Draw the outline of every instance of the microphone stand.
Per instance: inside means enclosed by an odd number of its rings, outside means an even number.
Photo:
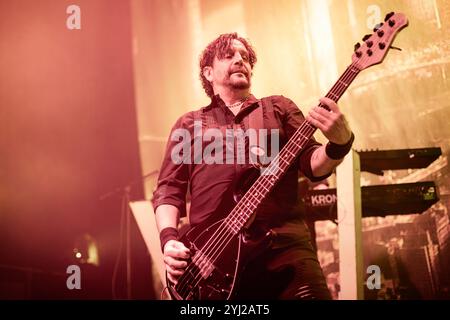
[[[143,176],[139,179],[133,180],[124,186],[115,188],[115,189],[100,196],[99,199],[101,201],[114,195],[118,193],[121,193],[126,191],[126,187],[130,189],[135,185],[144,181],[148,178],[152,176],[153,176],[159,172],[158,170],[155,170]]]
[[[111,191],[104,194],[99,197],[99,200],[102,201],[117,194],[122,193],[121,226],[121,231],[120,240],[121,242],[119,251],[114,269],[113,280],[113,298],[115,298],[115,278],[118,265],[120,257],[122,250],[122,240],[123,238],[122,233],[123,217],[126,216],[126,276],[127,298],[129,301],[131,298],[131,249],[131,211],[129,205],[130,199],[130,195],[132,187],[144,181],[148,178],[153,176],[159,172],[158,170],[154,170],[138,179],[131,181],[123,187],[118,187]]]

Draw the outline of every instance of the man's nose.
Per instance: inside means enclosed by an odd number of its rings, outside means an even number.
[[[239,54],[241,53],[236,53],[234,57],[234,63],[237,64],[241,65],[243,64],[243,60],[241,55]]]

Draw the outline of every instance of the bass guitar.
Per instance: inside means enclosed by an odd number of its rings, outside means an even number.
[[[251,186],[234,207],[224,218],[217,221],[208,221],[189,230],[180,240],[191,250],[191,258],[183,274],[175,286],[167,278],[168,290],[172,298],[176,300],[226,300],[233,298],[233,291],[238,281],[238,275],[249,259],[269,245],[271,240],[270,232],[259,239],[248,239],[243,231],[251,222],[260,204],[270,192],[290,166],[313,135],[316,129],[312,124],[305,120],[278,154]],[[337,102],[352,82],[361,71],[382,62],[390,48],[397,33],[409,24],[404,14],[398,13],[389,13],[386,17],[384,23],[380,23],[371,35],[365,35],[362,44],[356,44],[351,63],[325,96]],[[327,109],[326,105],[320,104],[319,106]]]

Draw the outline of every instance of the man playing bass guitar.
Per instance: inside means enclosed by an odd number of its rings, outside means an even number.
[[[274,96],[258,99],[251,94],[252,70],[256,61],[256,54],[249,42],[235,33],[221,35],[207,46],[200,59],[200,77],[206,93],[211,99],[210,105],[181,116],[172,129],[153,200],[169,283],[176,286],[188,265],[193,263],[193,248],[188,248],[179,238],[177,227],[180,215],[185,212],[186,194],[189,188],[191,199],[189,222],[194,227],[217,215],[216,221],[232,210],[235,203],[233,196],[237,177],[250,165],[245,161],[239,161],[239,155],[251,148],[247,139],[242,150],[223,156],[223,161],[208,161],[202,152],[194,151],[196,143],[204,144],[211,140],[196,136],[195,131],[204,132],[211,128],[229,133],[234,130],[259,129],[250,127],[252,122],[248,120],[257,108],[261,108],[263,128],[278,129],[271,139],[278,139],[279,146],[283,147],[303,122],[305,118],[295,103],[283,96]],[[350,151],[354,137],[348,123],[335,102],[328,98],[322,98],[320,106],[312,108],[306,118],[311,125],[321,130],[330,143],[322,145],[311,138],[268,197],[260,204],[250,224],[240,232],[250,239],[271,233],[270,243],[242,267],[237,281],[233,280],[233,294],[228,298],[241,299],[330,299],[328,288],[315,252],[312,247],[309,232],[302,218],[296,210],[298,169],[312,181],[324,180],[342,161],[344,156]],[[188,154],[177,160],[173,150],[181,143],[174,133],[184,131],[189,137]],[[214,150],[230,150],[230,140],[222,138],[223,147]],[[214,261],[205,260],[215,268]],[[202,268],[197,264],[197,272]]]

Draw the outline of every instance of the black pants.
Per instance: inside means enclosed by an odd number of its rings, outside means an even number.
[[[249,263],[240,276],[240,280],[237,286],[235,299],[240,300],[251,300],[255,299],[270,300],[294,300],[313,299],[330,300],[331,296],[316,253],[309,240],[304,239],[301,241],[293,241],[290,245],[275,248],[271,248]]]

